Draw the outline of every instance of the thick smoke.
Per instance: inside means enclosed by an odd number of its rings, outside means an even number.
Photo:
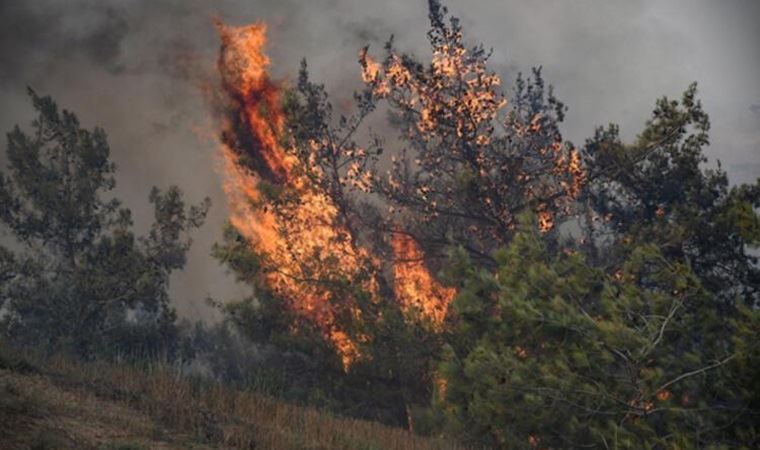
[[[212,75],[219,43],[212,21],[216,18],[235,25],[265,19],[270,25],[270,51],[276,76],[293,79],[301,58],[307,57],[313,78],[325,83],[339,108],[360,84],[357,50],[367,44],[377,53],[392,33],[399,48],[425,57],[426,2],[355,0],[41,0],[0,0],[0,130],[8,130],[15,124],[27,125],[32,116],[24,86],[52,95],[62,105],[78,113],[86,126],[102,125],[109,134],[113,157],[119,167],[117,192],[134,211],[138,226],[146,227],[150,220],[147,196],[151,185],[179,184],[192,202],[210,195],[215,203],[208,221],[197,237],[186,271],[173,279],[173,298],[183,316],[212,317],[203,300],[208,294],[221,299],[243,293],[208,254],[227,215],[219,178],[214,169],[216,144],[208,139],[211,134],[211,115],[198,87]],[[448,0],[448,6],[463,22],[467,39],[493,47],[493,66],[508,80],[538,64],[570,109],[563,132],[579,145],[599,125],[618,122],[627,138],[633,138],[660,95],[678,96],[692,80],[700,83],[701,97],[714,122],[709,157],[721,159],[733,182],[750,181],[760,175],[760,53],[756,47],[760,39],[760,3],[752,0],[713,1],[583,1]]]
[[[119,72],[121,68],[118,62],[121,56],[121,43],[130,31],[127,20],[122,10],[115,5],[97,2],[91,2],[78,11],[63,3],[3,2],[0,7],[0,82],[4,85],[12,85],[24,82],[23,76],[29,72],[49,67],[55,63],[56,56],[70,58],[82,58],[111,72]]]

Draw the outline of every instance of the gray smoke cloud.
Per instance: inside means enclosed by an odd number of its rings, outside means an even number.
[[[402,0],[129,0],[0,0],[0,129],[8,130],[15,124],[27,125],[33,114],[24,90],[27,85],[54,97],[60,105],[77,112],[85,126],[102,126],[109,134],[113,157],[119,169],[117,193],[134,211],[138,227],[146,228],[150,220],[147,196],[152,185],[178,184],[191,202],[210,196],[214,204],[206,225],[197,235],[186,269],[172,279],[173,299],[183,317],[211,319],[217,316],[204,304],[204,297],[234,298],[246,292],[209,255],[211,246],[219,237],[226,215],[225,200],[215,168],[216,145],[205,137],[211,130],[211,114],[198,89],[199,76],[213,73],[218,42],[213,18],[237,25],[264,19],[271,26],[269,50],[276,76],[293,80],[302,57],[307,57],[313,79],[325,83],[337,105],[361,85],[356,51],[367,43],[377,53],[392,33],[399,48],[426,57],[427,2]],[[563,132],[579,145],[598,125],[619,123],[626,138],[634,138],[660,95],[678,96],[691,81],[697,81],[706,110],[711,114],[713,128],[708,157],[721,159],[733,182],[749,182],[760,175],[760,24],[760,3],[753,0],[674,0],[670,1],[550,0],[448,0],[450,12],[462,19],[467,40],[493,48],[492,67],[509,83],[520,72],[541,65],[546,79],[570,108]]]

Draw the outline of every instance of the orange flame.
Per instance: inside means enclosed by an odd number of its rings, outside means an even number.
[[[392,244],[395,260],[393,267],[394,277],[394,288],[397,299],[406,311],[417,310],[432,323],[434,329],[441,329],[450,304],[456,293],[455,289],[443,286],[433,278],[425,265],[423,252],[416,241],[408,235],[400,233],[393,233]]]
[[[286,154],[276,139],[284,124],[284,116],[280,108],[280,88],[269,79],[267,69],[271,60],[262,52],[266,41],[266,25],[262,23],[239,27],[231,27],[218,22],[217,26],[222,42],[222,50],[218,63],[222,78],[223,86],[227,94],[240,103],[240,120],[247,125],[251,140],[258,143],[259,149],[257,156],[262,158],[267,172],[277,180],[285,180],[288,176],[293,162],[288,160]],[[259,172],[263,167],[258,167]]]
[[[317,189],[313,182],[298,172],[298,161],[280,141],[285,118],[280,105],[280,88],[270,80],[267,71],[269,60],[263,51],[266,40],[264,24],[235,27],[218,24],[222,45],[219,63],[223,88],[231,104],[231,114],[221,131],[224,187],[228,199],[231,224],[249,240],[255,251],[263,257],[264,283],[283,299],[294,312],[317,326],[336,347],[346,368],[358,355],[357,347],[346,332],[336,325],[337,300],[328,285],[349,282],[357,277],[358,272],[372,263],[366,252],[355,246],[351,235],[338,219],[338,209],[329,196]],[[272,192],[285,192],[298,200],[278,202]],[[377,288],[375,280],[371,279],[360,286],[374,296]],[[337,267],[331,261],[337,258],[340,262]]]

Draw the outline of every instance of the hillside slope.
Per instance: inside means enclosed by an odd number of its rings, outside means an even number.
[[[213,383],[205,383],[182,377],[166,365],[158,364],[139,369],[125,364],[81,363],[59,358],[32,364],[3,350],[0,354],[0,449],[90,449],[109,450],[233,448],[238,449],[379,449],[403,450],[456,449],[455,445],[439,440],[421,438],[406,431],[371,422],[335,417],[315,409],[292,406],[255,393],[239,391]]]

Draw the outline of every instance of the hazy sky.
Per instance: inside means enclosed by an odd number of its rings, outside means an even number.
[[[334,99],[348,98],[360,82],[357,50],[368,43],[377,53],[392,33],[399,48],[426,56],[427,1],[399,0],[0,0],[0,129],[7,131],[16,123],[27,126],[33,115],[24,88],[28,85],[55,98],[61,106],[77,112],[85,127],[102,126],[108,132],[113,158],[118,166],[118,193],[133,210],[140,228],[148,224],[148,193],[152,185],[178,184],[191,202],[209,195],[214,203],[208,222],[197,236],[186,270],[172,279],[172,294],[180,313],[187,317],[209,317],[210,311],[202,299],[209,295],[219,298],[239,296],[242,292],[208,254],[226,217],[225,202],[215,164],[215,145],[202,137],[209,129],[210,114],[198,92],[196,74],[212,71],[219,42],[212,24],[214,16],[234,25],[264,20],[270,24],[270,53],[277,76],[292,79],[302,57],[308,58],[313,78],[326,84]],[[634,137],[650,113],[658,96],[678,96],[692,80],[699,83],[701,98],[712,120],[712,143],[707,154],[722,161],[733,182],[750,181],[760,175],[760,1],[754,0],[479,0],[446,2],[454,15],[461,17],[467,41],[493,47],[492,68],[509,80],[537,65],[543,66],[546,79],[570,108],[563,131],[566,137],[580,145],[598,124],[619,123],[626,139]]]

